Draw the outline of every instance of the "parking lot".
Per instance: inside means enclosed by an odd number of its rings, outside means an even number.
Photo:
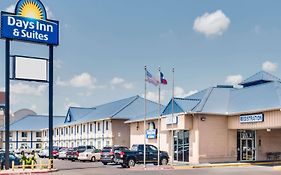
[[[260,166],[238,167],[212,168],[189,169],[181,170],[168,169],[162,170],[157,170],[154,165],[147,165],[148,170],[143,170],[143,165],[137,165],[136,167],[128,169],[121,168],[120,165],[116,165],[110,164],[106,166],[99,162],[81,162],[77,161],[73,162],[65,160],[57,160],[57,158],[54,162],[55,168],[59,169],[59,171],[50,174],[67,175],[79,174],[88,175],[113,175],[111,174],[118,175],[147,175],[145,174],[154,175],[171,175],[169,174],[178,175],[203,175],[207,174],[218,175],[235,175],[239,174],[243,175],[247,174],[248,175],[280,175],[281,171],[273,170],[272,166]]]

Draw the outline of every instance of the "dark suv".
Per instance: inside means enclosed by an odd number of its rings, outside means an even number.
[[[115,146],[111,147],[104,147],[101,152],[101,162],[105,165],[107,165],[109,163],[117,163],[114,160],[115,156],[115,152],[119,151],[117,152],[121,151],[130,150],[126,147],[122,146]]]

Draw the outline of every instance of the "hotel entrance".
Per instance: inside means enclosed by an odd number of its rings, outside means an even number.
[[[238,160],[243,161],[255,161],[256,159],[256,133],[255,131],[247,130],[239,130],[237,134],[238,139],[237,140],[237,149],[238,157],[237,155]]]
[[[189,131],[185,130],[181,130],[183,131],[174,131],[174,159],[175,161],[184,162],[188,162],[189,160]]]

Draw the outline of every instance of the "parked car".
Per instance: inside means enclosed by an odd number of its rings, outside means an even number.
[[[115,157],[114,152],[117,151],[121,151],[130,150],[126,147],[122,146],[115,146],[111,147],[104,147],[101,152],[101,162],[105,165],[107,165],[109,163],[117,163],[114,160]]]
[[[12,161],[14,161],[15,165],[20,165],[20,158],[15,154],[14,153],[10,153],[9,158],[9,165],[11,169],[12,165]],[[5,154],[4,152],[0,152],[0,157],[1,169],[4,169],[5,161]]]
[[[67,158],[67,154],[68,148],[62,148],[64,149],[60,149],[58,157],[58,159],[62,159],[63,160]]]
[[[38,156],[41,158],[48,158],[49,156],[49,149],[47,146],[46,148],[39,151]],[[58,155],[59,147],[55,146],[53,146],[53,151],[52,152],[53,158],[58,158]]]
[[[28,154],[30,154],[33,150],[27,145],[21,145],[20,148],[16,149],[15,152],[17,154],[19,154],[23,151]]]
[[[88,149],[83,152],[79,154],[78,159],[78,160],[83,161],[91,161],[93,162],[100,161],[100,159],[101,155],[100,150],[93,148],[95,149]]]
[[[68,160],[72,160],[73,161],[77,159],[79,154],[78,153],[77,151],[78,147],[73,147],[75,148],[69,148],[66,153],[66,157]]]
[[[132,146],[131,150],[127,150],[121,151],[115,153],[115,161],[119,163],[120,163],[123,168],[135,166],[136,163],[144,163],[144,145],[142,144],[138,144]],[[146,144],[146,163],[152,163],[156,165],[158,164],[158,151],[157,147],[148,144],[147,146]],[[167,165],[169,160],[169,156],[167,152],[164,151],[160,151],[160,165]]]

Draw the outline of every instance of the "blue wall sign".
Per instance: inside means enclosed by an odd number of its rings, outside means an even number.
[[[157,137],[157,129],[155,129],[155,125],[154,122],[150,122],[149,124],[149,128],[150,129],[146,130],[146,138],[149,139],[156,139]]]
[[[253,114],[249,115],[241,115],[240,118],[240,123],[248,123],[263,122],[264,120],[264,114]]]
[[[59,22],[57,21],[47,19],[47,14],[45,8],[40,0],[19,0],[16,6],[15,10],[15,14],[5,12],[1,12],[1,38],[5,38],[19,40],[39,43],[53,45],[59,45]]]

